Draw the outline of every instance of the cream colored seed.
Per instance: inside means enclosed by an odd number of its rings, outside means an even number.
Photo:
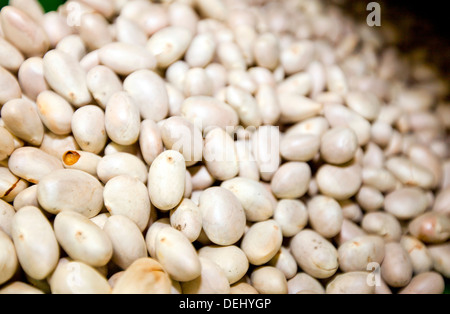
[[[24,58],[21,52],[15,47],[7,41],[1,37],[0,42],[0,66],[1,66],[8,70],[13,72],[17,72],[21,65],[24,61]]]
[[[214,187],[206,190],[200,195],[199,207],[201,211],[203,228],[208,238],[214,243],[220,245],[231,245],[235,243],[241,238],[244,233],[246,222],[245,212],[240,202],[233,193],[223,188]]]
[[[224,272],[230,284],[234,284],[243,278],[247,272],[249,267],[249,263],[247,258],[244,252],[239,248],[235,246],[228,246],[224,247],[214,246],[206,246],[201,248],[198,253],[200,258],[205,258],[210,260],[218,265]]]
[[[296,276],[289,280],[288,281],[288,294],[296,294],[303,291],[308,291],[313,292],[319,294],[325,294],[325,290],[320,282],[316,279],[305,273],[298,272]]]
[[[0,229],[0,267],[2,271],[0,275],[0,285],[6,282],[13,276],[17,269],[18,265],[18,261],[14,245],[12,241],[7,234]]]
[[[252,284],[259,293],[264,294],[286,294],[288,290],[287,285],[286,279],[284,275],[281,271],[274,267],[267,266],[263,266],[254,270],[251,276]]]
[[[0,127],[0,160],[4,160],[12,154],[15,148],[14,145],[14,138],[12,134],[9,131],[2,127]]]
[[[413,273],[413,269],[411,261],[407,253],[399,243],[388,243],[385,247],[385,258],[381,267],[381,273],[382,277],[390,287],[404,287],[409,284],[412,278]]]
[[[43,59],[38,57],[32,57],[34,58],[29,58],[22,63],[18,72],[18,80],[23,93],[29,97],[33,102],[37,98],[40,93],[44,91],[49,89],[48,83],[46,81],[44,77],[44,72]]]
[[[11,172],[17,176],[26,180],[31,183],[37,183],[47,175],[55,171],[63,168],[61,161],[39,149],[31,147],[23,147],[15,150],[9,160],[8,166]]]
[[[290,237],[294,236],[299,232],[307,225],[308,221],[308,214],[306,206],[302,202],[298,200],[290,200],[284,199],[279,201],[274,213],[274,219],[280,226],[284,237]]]
[[[124,81],[123,88],[134,100],[140,109],[141,117],[144,119],[150,119],[158,122],[164,119],[167,115],[169,111],[169,102],[166,88],[163,80],[154,72],[147,70],[139,70],[129,75]]]
[[[265,264],[273,258],[281,248],[282,242],[282,234],[281,229],[277,222],[273,220],[267,220],[267,221],[256,223],[250,227],[250,228],[244,236],[241,244],[241,248],[245,253],[250,263],[257,266]]]
[[[342,166],[325,165],[320,168],[316,175],[316,179],[320,190],[323,194],[334,198],[337,200],[344,200],[356,195],[362,184],[362,168],[356,163]]]
[[[63,211],[56,216],[54,223],[56,238],[66,253],[72,258],[80,261],[94,267],[105,266],[109,261],[113,254],[113,247],[111,241],[105,232],[83,215],[70,211]]]
[[[90,92],[92,93],[93,97],[104,110],[110,98],[113,94],[122,90],[122,83],[119,78],[110,68],[103,66],[95,66],[87,72],[87,85]]]
[[[13,206],[12,206],[8,203],[2,200],[0,200],[0,229],[4,232],[9,236],[11,236],[11,224],[13,217],[15,214],[15,210]]]
[[[29,206],[31,207],[25,207],[18,211],[12,220],[11,227],[11,236],[14,242],[17,254],[20,264],[24,270],[29,276],[38,280],[46,278],[57,266],[60,253],[58,243],[50,223],[38,208]]]
[[[341,231],[343,220],[343,215],[341,206],[333,199],[329,197],[323,196],[316,196],[309,201],[307,205],[308,209],[309,221],[314,230],[326,238],[331,238],[337,235]]]
[[[74,58],[79,61],[86,55],[87,51],[87,49],[83,40],[79,35],[72,35],[65,37],[61,40],[60,40],[56,46],[56,49],[66,53]]]
[[[88,104],[92,99],[86,84],[86,74],[77,60],[73,57],[61,51],[53,50],[44,55],[44,76],[50,86],[59,94],[76,107],[80,107]]]
[[[201,272],[200,276],[193,280],[188,282],[184,282],[180,285],[184,294],[230,294],[230,285],[228,281],[224,271],[215,263],[208,259],[200,258],[201,268]]]
[[[151,212],[151,205],[147,189],[144,183],[139,180],[128,175],[120,175],[113,178],[106,183],[103,193],[104,203],[107,210],[113,215],[122,215],[134,221],[142,232],[148,225]]]
[[[74,111],[71,105],[63,98],[57,94],[51,91],[42,91],[37,98],[36,102],[38,110],[39,115],[42,121],[48,129],[52,132],[57,135],[66,135],[71,133],[71,124]]]
[[[143,294],[147,293],[164,294],[169,294],[171,285],[170,277],[163,268],[156,260],[149,258],[144,258],[136,261],[125,271],[117,281],[113,289],[113,294]]]
[[[403,236],[400,242],[403,248],[407,251],[412,263],[415,275],[430,271],[433,267],[433,261],[430,253],[427,247],[422,242],[415,238],[411,236]]]
[[[145,184],[148,178],[148,171],[146,166],[142,160],[135,156],[127,153],[118,152],[120,153],[115,153],[103,157],[98,164],[97,169],[97,176],[102,182],[106,184],[110,180],[115,177],[122,175],[128,175],[139,180]]]
[[[269,265],[274,267],[281,271],[285,276],[287,280],[291,279],[292,278],[297,274],[298,266],[296,261],[288,249],[282,247],[278,253],[273,257],[269,263]]]
[[[98,273],[96,269],[80,261],[72,261],[63,257],[60,261],[55,271],[49,280],[51,290],[53,294],[107,294],[111,293],[111,288],[105,278]]]
[[[367,272],[349,272],[344,274],[339,275],[331,282],[327,285],[326,292],[328,294],[375,294],[375,286],[373,285],[371,286],[367,284]]]
[[[7,202],[13,202],[16,196],[22,191],[28,187],[28,182],[24,180],[17,177],[10,172],[8,168],[0,167],[0,198]]]
[[[8,6],[1,11],[1,21],[2,29],[6,39],[19,49],[26,55],[30,57],[37,56],[42,56],[49,47],[49,40],[43,29],[29,16],[24,12],[14,7]]]
[[[151,201],[158,209],[165,211],[175,208],[181,201],[184,195],[185,187],[186,166],[184,157],[179,153],[170,149],[158,156],[152,164],[148,176],[148,187]]]
[[[202,268],[200,260],[194,247],[186,237],[180,232],[170,227],[168,228],[163,228],[157,233],[155,241],[155,252],[158,260],[164,268],[174,280],[185,282],[193,280],[201,275],[201,270]]]
[[[172,227],[180,231],[192,242],[196,241],[198,238],[202,229],[202,216],[199,208],[192,200],[185,198],[177,207],[170,212],[170,222]]]
[[[1,289],[0,290],[0,294],[9,294],[13,295],[24,294],[45,294],[42,291],[32,286],[25,283],[16,281],[5,286]]]
[[[44,209],[50,213],[55,214],[66,211],[73,211],[84,215],[89,218],[96,216],[101,210],[103,206],[103,187],[99,181],[94,177],[85,172],[77,170],[66,169],[54,171],[42,178],[38,184],[38,190],[37,192],[39,203]]]
[[[131,145],[138,141],[140,129],[140,115],[139,108],[129,94],[125,92],[117,92],[110,97],[107,104],[105,114],[105,127],[109,138],[116,143],[122,145]]]
[[[307,273],[313,277],[319,279],[328,278],[335,274],[338,269],[338,255],[337,251],[331,243],[317,233],[311,230],[304,230],[297,234],[292,240],[290,246],[292,252],[299,266]]]
[[[151,36],[146,47],[156,58],[158,66],[162,68],[166,68],[181,58],[189,47],[193,36],[189,30],[181,27],[171,26],[173,27],[167,27],[160,30]]]
[[[113,37],[110,31],[108,22],[102,15],[95,13],[89,13],[81,15],[80,24],[79,30],[80,36],[86,44],[86,45],[90,50],[94,50],[103,47],[113,41]]]
[[[138,226],[131,220],[125,216],[117,215],[113,215],[107,219],[103,229],[110,239],[113,247],[113,252],[112,261],[117,265],[123,269],[126,269],[134,263],[138,259],[147,257],[147,250],[144,238]]]
[[[333,128],[325,133],[322,137],[321,142],[321,146],[320,150],[322,158],[327,162],[333,164],[343,164],[353,159],[355,155],[358,148],[358,140],[356,134],[352,129],[348,128]]]
[[[38,113],[38,111],[31,101],[23,99],[13,99],[2,106],[1,113],[2,119],[7,129],[13,134],[28,143],[34,146],[39,146],[42,142],[44,134],[44,128]]]
[[[250,179],[240,178],[235,178],[221,183],[221,187],[222,187],[232,192],[240,201],[246,213],[247,221],[257,222],[266,220],[273,216],[275,206],[276,202],[271,194],[265,189],[263,185],[256,181]]]

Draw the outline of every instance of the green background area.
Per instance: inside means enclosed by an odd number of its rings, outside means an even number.
[[[64,0],[41,0],[39,1],[44,8],[47,12],[49,11],[56,10],[56,8],[60,5],[66,1]],[[0,0],[0,6],[2,7],[8,4],[9,0]]]
[[[63,3],[66,1],[64,0],[42,0],[38,1],[40,2],[46,12],[50,11],[55,10]],[[446,280],[446,289],[445,294],[449,294],[450,296],[450,280]],[[2,7],[8,4],[9,0],[0,0],[0,7]]]

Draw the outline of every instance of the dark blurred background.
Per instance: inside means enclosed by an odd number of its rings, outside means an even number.
[[[439,67],[444,77],[450,78],[450,26],[448,25],[449,17],[449,13],[446,8],[445,1],[432,0],[424,1],[388,0],[379,0],[377,1],[381,6],[382,26],[395,26],[399,31],[399,45],[402,51],[409,52],[420,48],[422,53],[426,55],[427,60]],[[355,19],[364,22],[367,17],[368,11],[366,11],[367,4],[373,1],[368,0],[327,0],[343,7],[347,13],[354,16]]]

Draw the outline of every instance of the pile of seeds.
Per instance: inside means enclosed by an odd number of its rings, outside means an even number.
[[[436,71],[417,55],[405,56],[386,43],[392,42],[381,29],[355,23],[335,7],[316,0],[163,0],[87,0],[69,1],[56,11],[44,14],[36,0],[13,0],[1,11],[0,64],[0,293],[336,293],[443,293],[445,277],[450,279],[450,153],[449,149],[450,107],[445,101],[447,89]]]

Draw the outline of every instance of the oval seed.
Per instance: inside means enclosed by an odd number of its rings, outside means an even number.
[[[71,105],[63,98],[57,94],[51,91],[42,91],[37,98],[36,102],[38,110],[39,115],[42,121],[47,128],[52,132],[57,135],[66,135],[71,133],[71,124],[74,111]]]
[[[14,135],[34,146],[39,146],[42,142],[44,134],[44,128],[38,113],[38,111],[32,102],[24,99],[14,99],[4,104],[1,110],[1,117],[7,129]]]
[[[193,280],[188,282],[183,282],[181,286],[184,294],[229,294],[230,290],[230,285],[224,272],[217,264],[210,260],[204,258],[200,258],[201,268],[201,272],[200,276]]]
[[[0,105],[4,104],[11,100],[16,99],[21,97],[22,93],[21,88],[16,78],[8,71],[1,66],[0,67]]]
[[[235,243],[241,238],[244,233],[246,222],[245,213],[240,202],[233,193],[223,188],[215,187],[205,190],[201,195],[199,205],[202,215],[202,219],[203,229],[210,240],[214,243],[220,245],[231,245]]]
[[[302,230],[307,225],[308,221],[308,214],[306,206],[302,202],[298,200],[290,200],[284,199],[279,201],[274,213],[274,219],[280,226],[284,237],[290,237],[294,236]]]
[[[99,58],[101,63],[111,69],[119,75],[124,75],[126,76],[136,71],[145,69],[152,70],[156,68],[156,60],[153,54],[151,53],[143,47],[131,43],[115,42],[116,43],[111,43],[104,46],[99,50]]]
[[[203,96],[188,97],[183,103],[181,109],[181,115],[196,125],[201,121],[202,130],[208,130],[214,127],[220,127],[225,130],[228,127],[237,127],[239,120],[237,113],[230,106],[223,102],[222,102],[215,98]]]
[[[340,269],[345,272],[362,271],[366,271],[370,263],[376,263],[381,264],[385,255],[385,244],[383,238],[376,236],[360,236],[362,237],[357,237],[341,245],[338,250]]]
[[[412,235],[418,239],[427,243],[442,243],[446,241],[450,238],[450,218],[445,215],[433,212],[429,212],[422,215],[416,218],[410,222],[409,227],[409,231]]]
[[[169,103],[167,91],[163,80],[154,72],[147,70],[139,70],[129,75],[125,80],[123,84],[123,88],[134,100],[140,109],[141,117],[144,119],[150,119],[156,122],[163,120],[169,114]]]
[[[335,274],[338,268],[338,252],[330,242],[315,232],[310,230],[304,230],[297,234],[292,240],[290,247],[294,257],[301,268],[307,273],[315,278],[320,279],[328,278]]]
[[[290,279],[294,277],[297,273],[298,267],[297,263],[295,259],[289,251],[289,250],[283,247],[282,247],[278,253],[273,257],[269,263],[269,265],[270,265],[282,271],[286,278],[286,279]]]
[[[311,160],[316,156],[319,151],[320,147],[320,139],[318,136],[310,134],[293,134],[289,135],[285,135],[282,139],[280,145],[280,152],[281,156],[287,160],[292,161],[307,162]]]
[[[12,206],[8,203],[2,200],[0,200],[0,229],[4,232],[9,236],[11,236],[11,225],[14,214],[15,216],[15,211],[13,206]]]
[[[349,272],[344,274],[339,275],[332,281],[327,285],[326,292],[328,294],[375,294],[375,286],[369,286],[367,283],[368,273],[364,272]]]
[[[113,252],[112,261],[117,265],[123,269],[127,269],[138,259],[147,257],[147,251],[146,244],[141,231],[135,223],[127,217],[119,215],[114,215],[109,217],[104,226],[103,229],[110,239],[113,247]]]
[[[52,50],[45,55],[43,59],[44,65],[44,75],[47,82],[59,95],[63,97],[73,105],[76,107],[80,107],[88,104],[92,99],[87,87],[86,78],[86,74],[76,59],[69,55],[59,50]]]
[[[385,242],[397,242],[401,239],[402,231],[401,226],[398,220],[392,215],[388,213],[382,212],[376,212],[374,213],[369,213],[365,215],[361,225],[364,230],[369,233],[378,235],[384,238]]]
[[[327,238],[331,238],[337,235],[341,230],[343,222],[343,214],[342,209],[338,202],[333,199],[329,197],[323,196],[316,196],[309,201],[307,205],[308,209],[309,219],[310,224],[314,230],[324,237]]]
[[[209,132],[206,136],[204,144],[203,157],[207,168],[210,174],[215,178],[221,181],[223,181],[231,179],[238,175],[239,171],[239,164],[238,162],[235,144],[231,136],[222,129],[218,127]]]
[[[63,154],[62,159],[63,164],[66,169],[72,169],[84,171],[93,176],[97,176],[97,166],[101,159],[101,157],[97,155],[88,152],[71,150],[66,152]]]
[[[428,206],[428,200],[426,195],[424,191],[419,188],[405,188],[394,191],[386,196],[385,203],[384,207],[386,212],[388,212],[392,214],[399,219],[403,220],[407,220],[412,219],[424,213]]]
[[[8,168],[0,167],[0,198],[7,202],[13,202],[16,196],[22,191],[28,187],[28,182],[24,180],[17,177],[10,172]]]
[[[0,40],[0,56],[1,60],[0,62],[0,66],[4,67],[7,71],[17,72],[24,61],[24,58],[21,52],[14,46],[4,39],[2,37]]]
[[[125,92],[117,92],[111,96],[107,104],[105,114],[105,126],[107,134],[112,141],[121,145],[131,145],[138,141],[140,129],[140,113],[138,107],[130,96]]]
[[[175,208],[181,201],[184,195],[186,171],[185,159],[180,153],[170,150],[159,155],[151,165],[148,177],[148,186],[151,202],[158,208],[162,210],[169,210]]]
[[[423,273],[418,275],[413,278],[409,284],[405,288],[400,291],[400,294],[412,294],[416,295],[421,294],[442,294],[445,289],[445,283],[443,277],[439,274],[435,272],[429,272],[427,273]]]
[[[164,28],[153,34],[147,43],[146,47],[156,58],[158,66],[162,68],[166,68],[181,58],[187,50],[192,39],[192,35],[189,30],[181,27],[172,26]]]
[[[241,248],[245,253],[250,263],[257,266],[265,264],[273,258],[281,248],[283,235],[282,234],[281,229],[277,222],[273,220],[267,220],[267,221],[256,223],[250,227],[250,228],[244,236],[241,244]]]
[[[353,164],[341,166],[325,165],[321,167],[317,173],[316,178],[320,191],[326,195],[334,198],[337,200],[345,200],[350,198],[356,194],[362,185],[362,170],[358,163],[353,163]]]
[[[389,286],[398,288],[400,287],[404,287],[409,284],[412,278],[413,273],[413,269],[412,264],[407,253],[399,243],[388,243],[385,247],[385,258],[381,267],[381,276],[386,282]]]
[[[105,266],[109,261],[113,254],[113,247],[111,241],[105,232],[83,215],[72,211],[61,211],[56,217],[54,223],[55,233],[59,243],[67,254],[72,258],[80,261],[94,267]]]
[[[194,202],[189,199],[185,198],[176,208],[171,211],[170,216],[170,222],[172,227],[181,232],[192,242],[196,241],[201,233],[202,227],[202,216],[199,208]]]
[[[2,28],[5,38],[9,41],[26,55],[30,57],[37,56],[41,56],[49,49],[49,41],[46,34],[39,24],[38,24],[29,16],[24,12],[14,7],[8,6],[1,10],[1,22]]]
[[[105,109],[108,102],[110,98],[113,94],[122,90],[122,83],[118,76],[109,68],[104,66],[98,65],[91,68],[87,73],[87,86],[93,97],[100,106]]]
[[[23,147],[15,150],[9,160],[8,166],[11,172],[17,176],[26,180],[31,183],[37,183],[47,175],[57,170],[64,169],[61,161],[39,149],[31,147]]]
[[[333,128],[325,133],[322,137],[321,142],[321,146],[320,150],[322,158],[327,162],[333,164],[343,164],[353,159],[359,146],[357,137],[355,133],[352,129],[348,128]]]
[[[11,236],[14,242],[18,258],[21,266],[26,273],[31,277],[38,280],[44,279],[56,268],[59,257],[59,247],[53,229],[49,222],[38,208],[29,206],[23,208],[16,213],[12,220],[11,227]]]
[[[205,246],[199,250],[199,257],[208,259],[217,264],[224,272],[230,285],[237,282],[244,277],[247,272],[249,267],[249,263],[247,258],[244,252],[239,248],[235,246],[228,246],[224,247],[216,246]]]
[[[185,282],[193,280],[201,275],[201,268],[200,260],[195,249],[188,239],[180,232],[170,227],[168,228],[164,228],[157,233],[155,241],[155,251],[157,259],[174,280]]]
[[[108,181],[105,186],[103,192],[104,204],[107,210],[113,215],[122,215],[132,220],[139,228],[142,232],[147,227],[151,212],[151,205],[147,187],[139,180],[128,175],[119,175]]]
[[[17,269],[18,265],[18,261],[15,248],[13,242],[5,232],[0,229],[0,268],[2,271],[0,274],[0,285],[6,282],[13,276]]]
[[[290,199],[294,199],[302,197],[306,193],[308,189],[311,177],[311,170],[308,164],[304,163],[296,162],[290,162],[282,165],[275,173],[272,179],[271,184],[271,188],[274,194],[279,198]]]
[[[71,261],[67,259],[61,259],[55,271],[49,280],[51,290],[53,294],[107,294],[111,293],[111,288],[105,278],[94,268],[80,261]]]
[[[252,272],[251,278],[252,284],[257,291],[262,294],[287,294],[288,290],[286,277],[284,275],[281,271],[274,267],[268,266],[264,266],[256,269]]]
[[[147,165],[151,165],[156,158],[164,151],[164,148],[160,130],[156,123],[152,120],[149,119],[142,121],[141,126],[140,132],[139,143],[142,155]]]
[[[113,289],[113,294],[169,294],[171,289],[171,281],[169,276],[163,268],[162,265],[155,260],[150,258],[143,258],[134,262],[120,277],[117,281]]]
[[[103,206],[103,187],[97,179],[83,171],[67,169],[54,171],[46,176],[39,182],[37,191],[39,203],[44,209],[50,213],[55,214],[65,211],[73,211],[84,215],[89,218],[96,216],[101,210]]]
[[[274,208],[273,196],[265,189],[263,185],[256,181],[244,178],[236,178],[223,182],[220,186],[232,192],[240,201],[244,209],[248,221],[257,222],[266,220],[273,216]]]
[[[137,157],[133,155],[126,153],[118,152],[120,153],[114,153],[110,155],[104,156],[99,162],[97,168],[97,173],[98,177],[102,182],[106,184],[110,180],[115,177],[122,175],[128,175],[139,180],[144,184],[147,182],[148,172],[147,168],[143,161]]]
[[[403,236],[400,242],[403,248],[407,251],[412,263],[415,274],[419,274],[427,272],[432,270],[433,266],[433,261],[430,253],[426,246],[422,242],[415,238],[410,236]]]
[[[34,57],[26,60],[22,63],[18,72],[18,80],[23,93],[28,96],[31,100],[35,101],[38,95],[42,92],[50,88],[47,83],[44,76],[44,72],[43,59],[38,57]],[[19,92],[19,96],[14,98],[21,97]],[[0,100],[1,103],[1,97]]]
[[[160,129],[162,138],[164,145],[167,149],[179,151],[183,156],[186,162],[186,166],[191,166],[202,160],[203,138],[200,130],[193,124],[184,118],[178,117],[171,117],[163,122]]]

